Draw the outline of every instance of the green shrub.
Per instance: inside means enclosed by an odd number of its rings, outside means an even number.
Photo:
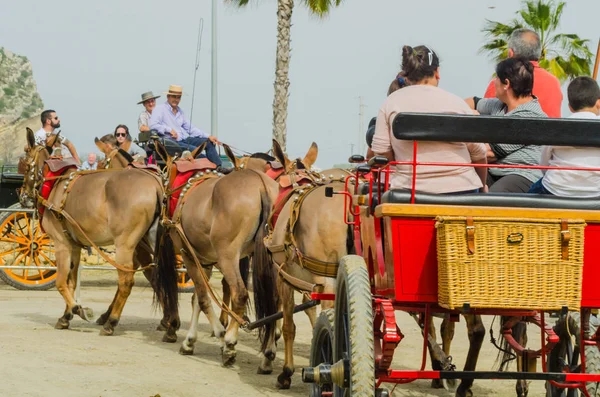
[[[0,112],[1,112],[6,108],[6,104],[4,100],[2,99],[0,99]]]
[[[14,96],[15,92],[15,88],[11,86],[3,88],[3,90],[6,96]]]

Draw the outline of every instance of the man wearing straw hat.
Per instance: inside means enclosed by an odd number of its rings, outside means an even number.
[[[208,141],[205,149],[206,157],[212,162],[218,166],[217,171],[224,173],[228,173],[232,170],[221,166],[222,162],[215,145],[219,143],[216,137],[210,136],[205,132],[190,124],[189,120],[184,114],[179,105],[183,91],[181,86],[175,85],[171,85],[166,93],[168,101],[157,106],[153,111],[149,123],[150,129],[157,131],[158,135],[175,142],[184,150],[193,150],[204,142]]]
[[[141,97],[141,101],[137,104],[143,104],[145,109],[140,115],[138,119],[138,127],[140,132],[145,132],[150,131],[149,122],[152,112],[156,105],[156,99],[160,97],[160,95],[155,96],[152,91],[142,93]]]

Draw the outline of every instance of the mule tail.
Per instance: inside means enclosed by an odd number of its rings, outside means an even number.
[[[257,320],[276,313],[277,312],[279,299],[277,287],[277,276],[274,270],[270,255],[264,244],[267,220],[271,210],[271,200],[266,191],[261,191],[261,211],[259,225],[255,238],[254,253],[252,259],[252,282],[254,294],[254,301],[256,317]],[[269,344],[269,342],[275,331],[275,322],[270,322],[263,326],[259,330],[259,338],[261,342],[261,351],[265,351]]]
[[[516,360],[517,356],[513,351],[512,348],[504,337],[502,337],[502,329],[504,325],[504,322],[508,320],[509,318],[502,316],[500,321],[499,338],[502,338],[499,346],[493,337],[492,342],[498,350],[498,353],[495,364],[498,365],[498,371],[506,371],[510,365],[511,361]],[[526,325],[522,322],[518,322],[512,329],[512,334],[518,342],[522,337],[526,331]],[[490,328],[490,332],[493,330]]]
[[[155,253],[156,268],[153,274],[154,295],[153,304],[160,304],[166,313],[176,313],[178,309],[178,275],[176,267],[177,263],[175,253],[174,244],[167,228],[164,227],[159,219],[158,223],[156,240]]]

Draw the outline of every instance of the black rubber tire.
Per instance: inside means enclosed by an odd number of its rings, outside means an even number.
[[[574,351],[579,351],[580,347],[580,312],[569,312],[568,318],[558,321],[554,328],[556,333],[560,337],[560,341],[548,356],[548,370],[551,372],[561,372],[569,350]],[[586,373],[600,373],[600,351],[598,346],[588,346],[584,347],[584,352],[586,360]],[[546,397],[575,397],[585,395],[574,389],[560,389],[553,386],[549,383],[546,383]],[[591,397],[600,397],[600,383],[588,382],[586,385],[588,392]],[[592,316],[590,319],[590,330],[593,334],[600,323],[600,320]],[[580,364],[577,361],[575,365]]]
[[[335,386],[333,395],[337,397],[371,397],[375,395],[374,344],[373,314],[373,305],[368,270],[363,258],[355,255],[348,255],[341,259],[337,277],[337,285],[335,303],[333,363],[346,358],[350,364],[349,388]]]
[[[6,269],[0,269],[0,278],[7,284],[19,290],[49,290],[55,286],[55,277],[53,277],[55,275],[56,271],[52,270],[48,270],[44,271],[44,277],[49,277],[53,278],[45,282],[40,281],[39,283],[23,283],[11,276]],[[31,216],[31,214],[10,212],[0,212],[0,225],[4,224],[5,221],[11,217],[20,216]],[[23,207],[18,203],[8,207],[11,209],[18,209]],[[0,236],[4,237],[6,232],[5,230],[0,230]],[[33,281],[37,280],[36,278],[32,278]],[[35,227],[39,227],[36,223]],[[41,277],[37,278],[41,280]]]
[[[335,313],[333,309],[326,309],[321,312],[315,323],[313,330],[313,336],[311,346],[309,365],[311,367],[315,367],[321,364],[333,364],[333,346],[334,334],[333,330],[334,326]],[[332,392],[332,385],[321,386],[315,383],[311,385],[310,397],[322,397],[322,392]]]

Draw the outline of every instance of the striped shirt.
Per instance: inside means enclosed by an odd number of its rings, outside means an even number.
[[[490,143],[491,150],[493,151],[497,159],[496,164],[535,165],[539,165],[542,151],[542,147],[538,145],[523,145],[494,143]],[[484,99],[480,99],[477,104],[477,111],[484,115],[533,118],[538,117],[548,117],[542,110],[536,97],[534,95],[534,99],[517,107],[511,111],[507,113],[507,106],[498,99],[494,98]],[[490,168],[489,171],[491,175],[497,178],[511,174],[516,174],[524,177],[534,183],[542,177],[542,170],[532,169]]]

